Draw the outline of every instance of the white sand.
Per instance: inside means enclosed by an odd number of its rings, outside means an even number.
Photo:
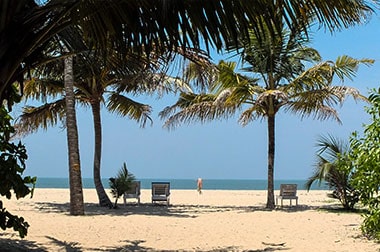
[[[363,217],[358,213],[346,213],[334,210],[340,203],[327,197],[325,191],[299,191],[299,206],[290,208],[289,201],[284,201],[285,207],[271,211],[265,210],[266,191],[204,190],[201,196],[194,190],[171,190],[171,206],[157,205],[153,206],[150,202],[150,190],[142,190],[141,205],[137,206],[133,200],[125,207],[120,197],[118,210],[99,207],[95,189],[84,189],[85,207],[86,216],[72,216],[68,215],[69,189],[35,189],[35,197],[10,201],[3,199],[5,207],[15,214],[23,216],[30,224],[27,238],[21,239],[11,230],[0,232],[0,251],[4,250],[7,244],[20,248],[29,248],[24,251],[178,251],[337,251],[380,251],[380,245],[361,236],[360,227]]]

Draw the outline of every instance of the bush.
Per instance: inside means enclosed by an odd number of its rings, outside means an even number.
[[[12,191],[17,199],[24,197],[29,194],[32,195],[36,178],[27,176],[27,177],[22,178],[22,174],[25,169],[25,162],[27,158],[27,155],[25,147],[21,142],[17,144],[10,142],[10,136],[14,133],[14,129],[10,122],[12,119],[3,105],[0,109],[0,182],[0,195],[3,196],[10,200],[12,196]],[[4,206],[2,200],[0,200],[0,228],[4,230],[11,228],[19,233],[22,238],[26,236],[29,225],[24,218],[10,213]],[[32,190],[27,185],[32,184]]]
[[[359,201],[359,194],[352,184],[352,179],[354,175],[354,171],[353,166],[348,154],[349,150],[348,144],[330,135],[327,137],[321,136],[318,140],[317,145],[319,148],[316,155],[317,157],[317,161],[315,165],[315,170],[312,176],[308,180],[305,186],[307,190],[310,190],[312,184],[318,180],[320,184],[323,180],[334,192],[327,196],[338,199],[341,203],[344,209],[348,210],[352,210],[357,202]]]
[[[126,165],[125,162],[115,178],[112,177],[109,179],[109,183],[113,197],[115,198],[115,202],[113,208],[117,208],[117,204],[118,198],[124,194],[124,193],[130,189],[131,185],[135,180],[135,176],[132,173],[128,172],[128,170]]]
[[[366,235],[380,240],[380,212],[379,208],[380,204],[380,197],[379,193],[380,183],[380,104],[380,88],[377,91],[372,89],[372,93],[369,95],[369,99],[371,106],[366,108],[372,118],[372,122],[368,125],[364,125],[364,135],[360,138],[357,132],[353,133],[352,137],[350,141],[351,147],[351,152],[350,157],[356,169],[355,176],[353,181],[355,186],[358,190],[361,203],[368,208],[368,213],[364,215],[364,220],[361,227],[364,234]]]

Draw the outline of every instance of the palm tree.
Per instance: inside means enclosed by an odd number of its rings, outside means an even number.
[[[318,119],[332,118],[340,121],[336,111],[332,106],[343,102],[346,95],[351,95],[355,98],[363,98],[356,89],[344,86],[332,86],[334,76],[338,76],[342,82],[346,78],[353,78],[359,64],[371,64],[374,60],[367,59],[357,60],[347,56],[339,57],[336,62],[328,61],[322,62],[317,51],[311,48],[305,47],[308,40],[302,30],[289,31],[285,29],[281,32],[272,36],[268,29],[263,28],[261,32],[266,41],[259,40],[253,32],[249,40],[241,39],[239,48],[232,46],[228,47],[235,50],[242,47],[241,54],[242,61],[246,63],[239,73],[234,72],[237,63],[221,61],[215,68],[203,70],[202,77],[208,72],[211,77],[217,73],[216,77],[207,79],[212,81],[210,85],[210,92],[206,94],[183,93],[177,103],[164,109],[160,114],[161,118],[167,118],[164,126],[170,128],[174,127],[180,122],[188,122],[196,120],[203,122],[220,117],[228,117],[243,109],[239,121],[242,125],[246,125],[253,120],[264,117],[267,121],[268,143],[268,179],[267,208],[274,209],[274,169],[275,147],[275,118],[280,109],[298,114],[302,117],[312,115]],[[305,69],[306,62],[316,63],[311,68]],[[185,74],[191,77],[189,81],[193,81],[195,74]],[[244,71],[251,75],[243,75]],[[189,67],[190,71],[195,68]]]
[[[160,96],[165,92],[176,91],[177,88],[186,88],[180,86],[180,82],[170,78],[164,74],[166,66],[161,67],[172,55],[157,58],[156,62],[148,62],[147,58],[132,54],[127,58],[120,58],[118,54],[111,49],[104,53],[109,54],[106,58],[98,57],[92,53],[81,54],[76,57],[75,90],[75,99],[83,105],[91,107],[94,126],[94,151],[93,174],[94,182],[100,205],[111,207],[112,204],[106,193],[102,184],[100,171],[101,163],[102,139],[101,106],[104,102],[108,110],[137,121],[143,128],[150,119],[151,108],[149,105],[139,103],[129,98],[123,94],[138,94],[145,93],[152,94],[157,91]],[[35,73],[36,79],[26,82],[24,89],[24,95],[25,99],[32,98],[46,102],[39,107],[29,106],[25,107],[23,113],[19,118],[17,126],[18,134],[32,133],[41,128],[47,129],[48,125],[54,125],[59,121],[64,120],[66,110],[63,86],[61,79],[61,65],[55,61],[48,64]],[[202,54],[192,51],[193,60],[203,59]],[[47,96],[58,97],[56,101],[47,102]]]
[[[306,189],[309,190],[314,182],[319,181],[319,185],[323,181],[325,181],[329,188],[334,190],[330,196],[339,199],[344,209],[349,210],[353,209],[355,204],[359,201],[359,192],[352,187],[351,179],[354,175],[354,171],[353,165],[348,156],[349,150],[349,144],[330,135],[326,136],[320,136],[316,145],[320,148],[317,151],[317,161],[315,165],[315,170],[314,172],[307,181],[305,185]]]
[[[75,103],[73,87],[74,86],[73,61],[73,57],[67,57],[64,62],[64,84],[66,96],[65,102],[66,106],[66,117],[67,137],[69,153],[69,164],[70,200],[70,214],[75,215],[84,215],[84,210],[83,197],[81,172],[79,151],[78,136],[75,109]]]

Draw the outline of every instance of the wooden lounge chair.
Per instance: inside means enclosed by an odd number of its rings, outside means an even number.
[[[141,182],[139,181],[134,181],[131,186],[131,187],[128,191],[124,193],[123,197],[124,201],[124,205],[128,204],[127,203],[127,199],[128,199],[132,198],[137,199],[138,206],[140,203],[141,186]]]
[[[170,183],[168,182],[152,182],[152,205],[154,202],[161,201],[165,201],[168,207],[170,203]]]
[[[278,205],[278,199],[282,200],[281,201],[281,206],[283,206],[283,200],[285,199],[289,199],[290,201],[290,206],[292,206],[292,200],[295,199],[296,201],[296,205],[298,205],[297,186],[297,184],[281,184],[280,187],[280,194],[276,196],[276,205]]]

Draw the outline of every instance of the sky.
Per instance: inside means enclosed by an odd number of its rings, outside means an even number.
[[[158,114],[165,106],[172,105],[178,98],[174,96],[168,96],[158,100],[154,97],[148,99],[136,97],[137,101],[148,103],[153,106],[153,125],[142,128],[137,123],[102,110],[103,142],[101,176],[107,178],[115,176],[125,162],[130,172],[140,179],[195,179],[199,177],[206,179],[267,179],[267,129],[266,121],[254,121],[244,127],[238,124],[237,117],[226,120],[218,120],[203,124],[197,123],[185,124],[172,131],[162,128],[163,121],[158,118]],[[311,118],[302,119],[296,116],[282,111],[277,115],[276,128],[275,180],[286,179],[307,179],[313,172],[317,148],[315,146],[319,136],[329,134],[347,140],[352,132],[363,130],[363,124],[369,123],[369,116],[363,108],[368,105],[363,102],[356,102],[350,97],[343,106],[337,108],[342,124],[332,121],[318,121]],[[318,50],[324,60],[335,60],[338,56],[347,55],[357,58],[370,58],[376,60],[375,64],[369,67],[362,65],[353,81],[348,81],[343,84],[354,87],[367,96],[370,89],[379,87],[380,77],[380,17],[374,15],[367,24],[350,28],[333,34],[321,30],[314,32],[311,46]],[[59,125],[46,131],[40,131],[23,139],[29,157],[24,175],[43,177],[69,177],[66,132]],[[92,178],[94,142],[92,118],[90,109],[78,108],[77,113],[82,178]],[[223,55],[213,55],[215,60],[223,58]]]

